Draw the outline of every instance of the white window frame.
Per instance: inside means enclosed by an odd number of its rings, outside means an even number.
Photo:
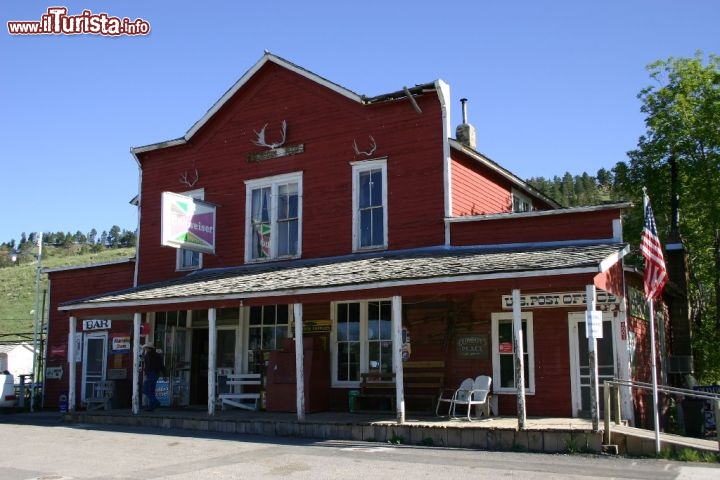
[[[513,188],[511,193],[512,211],[514,213],[522,213],[531,212],[533,209],[532,202],[530,198],[522,193],[518,189]],[[522,204],[527,206],[527,208],[522,210],[516,209],[516,201]]]
[[[245,263],[251,263],[264,262],[282,259],[300,258],[302,253],[302,235],[303,213],[302,205],[303,189],[303,172],[294,172],[268,177],[245,181],[246,191],[245,234]],[[273,235],[272,232],[277,232],[277,191],[280,184],[297,183],[298,195],[298,217],[297,250],[295,255],[277,256],[277,234]],[[271,210],[270,214],[271,236],[270,255],[266,258],[253,258],[251,254],[253,234],[252,221],[252,191],[256,189],[271,187]]]
[[[193,252],[187,249],[179,248],[176,253],[176,271],[189,271],[201,269],[203,264],[203,255],[201,252]],[[204,189],[203,188],[180,193],[182,195],[199,200],[204,200]],[[185,264],[184,260],[186,254],[191,254],[197,253],[198,257],[198,264]]]
[[[513,312],[498,312],[491,314],[492,344],[493,384],[493,392],[501,394],[516,394],[517,390],[515,386],[511,387],[503,387],[501,381],[499,342],[499,326],[500,322],[513,321]],[[521,312],[521,320],[526,323],[526,333],[528,338],[526,339],[527,349],[527,368],[528,374],[526,394],[531,395],[535,394],[534,356],[533,312]]]
[[[387,166],[387,158],[355,162],[351,162],[352,170],[352,233],[353,251],[360,251],[386,249],[388,245],[388,206],[387,195],[388,191]],[[360,186],[359,177],[362,172],[380,169],[382,174],[382,197],[383,219],[383,241],[382,245],[361,246],[361,233],[360,224],[361,218],[359,205],[360,195]]]
[[[331,316],[332,324],[330,345],[331,361],[331,383],[333,387],[343,388],[344,387],[358,387],[361,381],[338,381],[338,340],[337,335],[338,329],[337,320],[337,306],[340,304],[359,304],[360,308],[360,323],[359,328],[360,360],[359,373],[365,373],[369,372],[370,342],[368,335],[368,320],[369,304],[375,302],[392,302],[390,298],[331,302]],[[391,328],[391,335],[390,342],[394,341],[394,336],[395,332]],[[391,357],[391,372],[393,366]]]

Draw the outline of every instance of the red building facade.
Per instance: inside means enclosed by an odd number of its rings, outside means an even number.
[[[85,320],[113,320],[100,354],[106,360],[100,377],[133,384],[137,344],[150,340],[163,350],[170,373],[168,405],[207,404],[210,414],[228,373],[261,373],[261,406],[273,410],[347,410],[349,392],[359,388],[363,372],[402,372],[404,361],[443,362],[445,388],[455,388],[464,378],[491,375],[494,413],[517,414],[516,361],[523,358],[527,415],[576,416],[590,413],[585,318],[589,290],[603,313],[603,339],[598,340],[600,378],[632,377],[636,335],[627,302],[634,281],[623,272],[622,258],[629,250],[622,237],[622,203],[566,210],[476,150],[474,143],[451,138],[449,86],[439,81],[374,97],[361,96],[272,54],[265,54],[182,138],[132,149],[141,173],[137,256],[134,262],[104,272],[101,267],[49,273],[52,281],[49,348],[61,353],[71,331],[80,350],[86,337],[103,337],[97,330],[83,330]],[[162,246],[162,192],[173,192],[204,201],[214,207],[214,254]],[[82,408],[97,379],[76,351],[77,373],[47,380],[46,402],[51,405],[56,392],[71,391],[71,408]],[[130,340],[134,347],[113,353],[113,334]],[[514,325],[520,325],[524,336],[522,355],[513,348]],[[129,385],[118,404],[136,406],[137,392]],[[277,400],[289,390],[304,394],[305,404]],[[633,417],[632,398],[623,398],[624,418]],[[305,377],[304,390],[292,382],[299,366]],[[303,348],[303,365],[289,352]],[[512,294],[521,300],[521,308],[513,309]]]

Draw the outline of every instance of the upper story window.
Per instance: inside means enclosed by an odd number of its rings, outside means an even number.
[[[513,213],[517,213],[528,212],[532,211],[532,203],[529,198],[513,188],[512,193],[512,209]]]
[[[387,163],[386,159],[352,163],[353,185],[353,250],[386,248],[388,243],[387,226]]]
[[[299,257],[301,253],[302,207],[302,172],[282,175],[255,180],[246,181],[246,261],[256,261]]]
[[[202,268],[202,253],[186,249],[178,249],[176,256],[176,270],[180,271],[183,270],[194,270]],[[204,189],[199,189],[181,193],[184,195],[199,200],[204,200]]]

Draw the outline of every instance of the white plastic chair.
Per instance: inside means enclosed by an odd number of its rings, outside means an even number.
[[[471,378],[465,378],[457,389],[445,389],[441,394],[438,400],[436,408],[436,416],[449,416],[452,409],[454,400],[458,395],[463,398],[474,386],[474,380]],[[448,409],[447,414],[441,415],[439,412],[441,403],[448,403]]]
[[[474,405],[481,405],[485,407],[484,414],[490,415],[490,407],[489,403],[490,399],[491,377],[484,375],[480,375],[474,380],[471,388],[463,390],[458,389],[455,395],[451,401],[451,407],[449,411],[450,418],[459,418],[456,414],[456,409],[457,405],[467,406],[467,417],[468,421],[472,421],[472,410]]]

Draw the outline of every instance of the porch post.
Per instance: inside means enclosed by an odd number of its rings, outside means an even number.
[[[526,422],[525,389],[524,366],[524,349],[520,300],[520,289],[512,289],[513,307],[513,339],[515,356],[514,360],[515,368],[515,381],[517,392],[517,407],[518,429],[524,431]]]
[[[305,417],[305,394],[304,389],[305,385],[304,378],[304,354],[303,331],[303,307],[301,303],[292,303],[295,329],[295,351],[296,373],[296,403],[297,417],[298,421],[304,421]]]
[[[402,353],[402,300],[401,296],[392,296],[392,311],[391,315],[392,331],[392,353],[393,369],[395,373],[396,385],[396,415],[397,423],[401,424],[405,422],[405,404],[404,399],[403,376]]]
[[[68,347],[67,351],[68,357],[68,412],[75,412],[76,382],[76,365],[75,358],[76,354],[75,347],[75,343],[77,319],[75,316],[70,316],[69,321]]]
[[[215,412],[216,364],[217,328],[216,330],[216,309],[211,307],[208,311],[208,322],[209,336],[208,355],[208,415],[212,416]]]
[[[140,313],[135,313],[133,319],[133,337],[132,353],[133,357],[132,368],[133,372],[132,377],[132,395],[131,406],[133,414],[138,414],[140,410],[140,390],[139,386],[140,374],[140,360],[141,356],[140,347],[140,330],[142,314]]]
[[[598,378],[597,357],[596,353],[597,345],[597,341],[594,335],[590,331],[590,326],[586,320],[586,332],[588,340],[588,362],[590,373],[590,405],[592,421],[592,428],[593,432],[598,432],[599,428],[599,391]],[[589,317],[596,307],[596,292],[594,284],[588,284],[586,287],[586,294],[587,316]]]

